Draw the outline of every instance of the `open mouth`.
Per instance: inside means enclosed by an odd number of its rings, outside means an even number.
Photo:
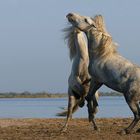
[[[73,15],[71,12],[70,14],[69,14],[66,16],[69,22],[73,23],[74,22]]]
[[[72,17],[67,17],[69,22],[73,23],[74,21]]]

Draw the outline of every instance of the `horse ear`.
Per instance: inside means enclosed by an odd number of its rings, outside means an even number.
[[[105,31],[106,29],[105,30],[105,25],[104,20],[102,15],[96,15],[94,18],[94,20],[96,24],[96,25],[98,28],[99,29]]]

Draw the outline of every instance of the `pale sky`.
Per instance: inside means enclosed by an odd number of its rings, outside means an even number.
[[[111,34],[115,42],[117,42],[119,45],[118,51],[125,57],[129,59],[136,64],[140,65],[140,5],[140,0],[0,0],[0,92],[7,92],[11,91],[20,92],[27,91],[34,92],[47,91],[53,93],[67,92],[68,85],[67,81],[71,68],[71,63],[69,59],[67,46],[64,41],[63,36],[62,29],[67,26],[67,19],[64,17],[70,12],[74,12],[79,13],[83,15],[90,16],[94,16],[97,14],[101,14],[104,16],[107,29]],[[101,91],[108,91],[108,88],[102,88]]]

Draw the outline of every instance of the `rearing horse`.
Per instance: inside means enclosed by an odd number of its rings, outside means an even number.
[[[95,94],[96,90],[100,88],[103,84],[114,90],[121,92],[124,96],[126,101],[134,115],[134,119],[130,125],[125,129],[122,131],[122,134],[126,134],[131,132],[140,119],[140,67],[134,64],[120,55],[118,53],[116,49],[115,43],[112,40],[112,38],[106,30],[104,23],[103,17],[100,15],[98,15],[93,18],[88,17],[73,13],[71,13],[67,15],[68,20],[72,23],[72,25],[85,32],[88,39],[88,45],[90,61],[89,66],[89,72],[92,78],[91,83],[90,89],[87,97],[88,103],[89,115],[92,120],[94,117],[92,114],[93,104],[92,106],[93,102],[97,106],[98,106],[97,99],[96,101]]]
[[[57,114],[59,116],[66,116],[67,114],[67,119],[62,131],[65,131],[67,128],[68,123],[71,117],[72,117],[72,113],[73,113],[77,110],[79,106],[82,107],[84,106],[85,96],[87,96],[88,90],[89,92],[90,82],[91,78],[88,71],[89,61],[88,48],[84,33],[78,29],[72,26],[63,30],[66,33],[65,38],[67,41],[68,46],[70,54],[70,58],[72,61],[72,66],[71,73],[68,80],[68,86],[69,84],[68,91],[68,110]],[[97,127],[94,120],[93,119],[94,128],[97,129]],[[94,110],[94,115],[97,111],[97,107],[95,107]],[[98,97],[98,92],[96,92],[96,100]]]

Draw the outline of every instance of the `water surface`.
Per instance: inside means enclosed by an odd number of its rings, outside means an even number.
[[[62,107],[66,108],[67,106],[67,98],[16,98],[10,99],[5,98],[7,99],[0,99],[0,118],[56,118],[55,114],[59,112],[64,111],[60,108]],[[100,118],[120,117],[131,117],[133,116],[129,108],[124,99],[124,97],[116,97],[104,96],[99,98],[99,112],[97,113],[97,117]],[[85,107],[79,109],[73,116],[76,118],[86,118],[87,116],[87,108],[85,104]]]

